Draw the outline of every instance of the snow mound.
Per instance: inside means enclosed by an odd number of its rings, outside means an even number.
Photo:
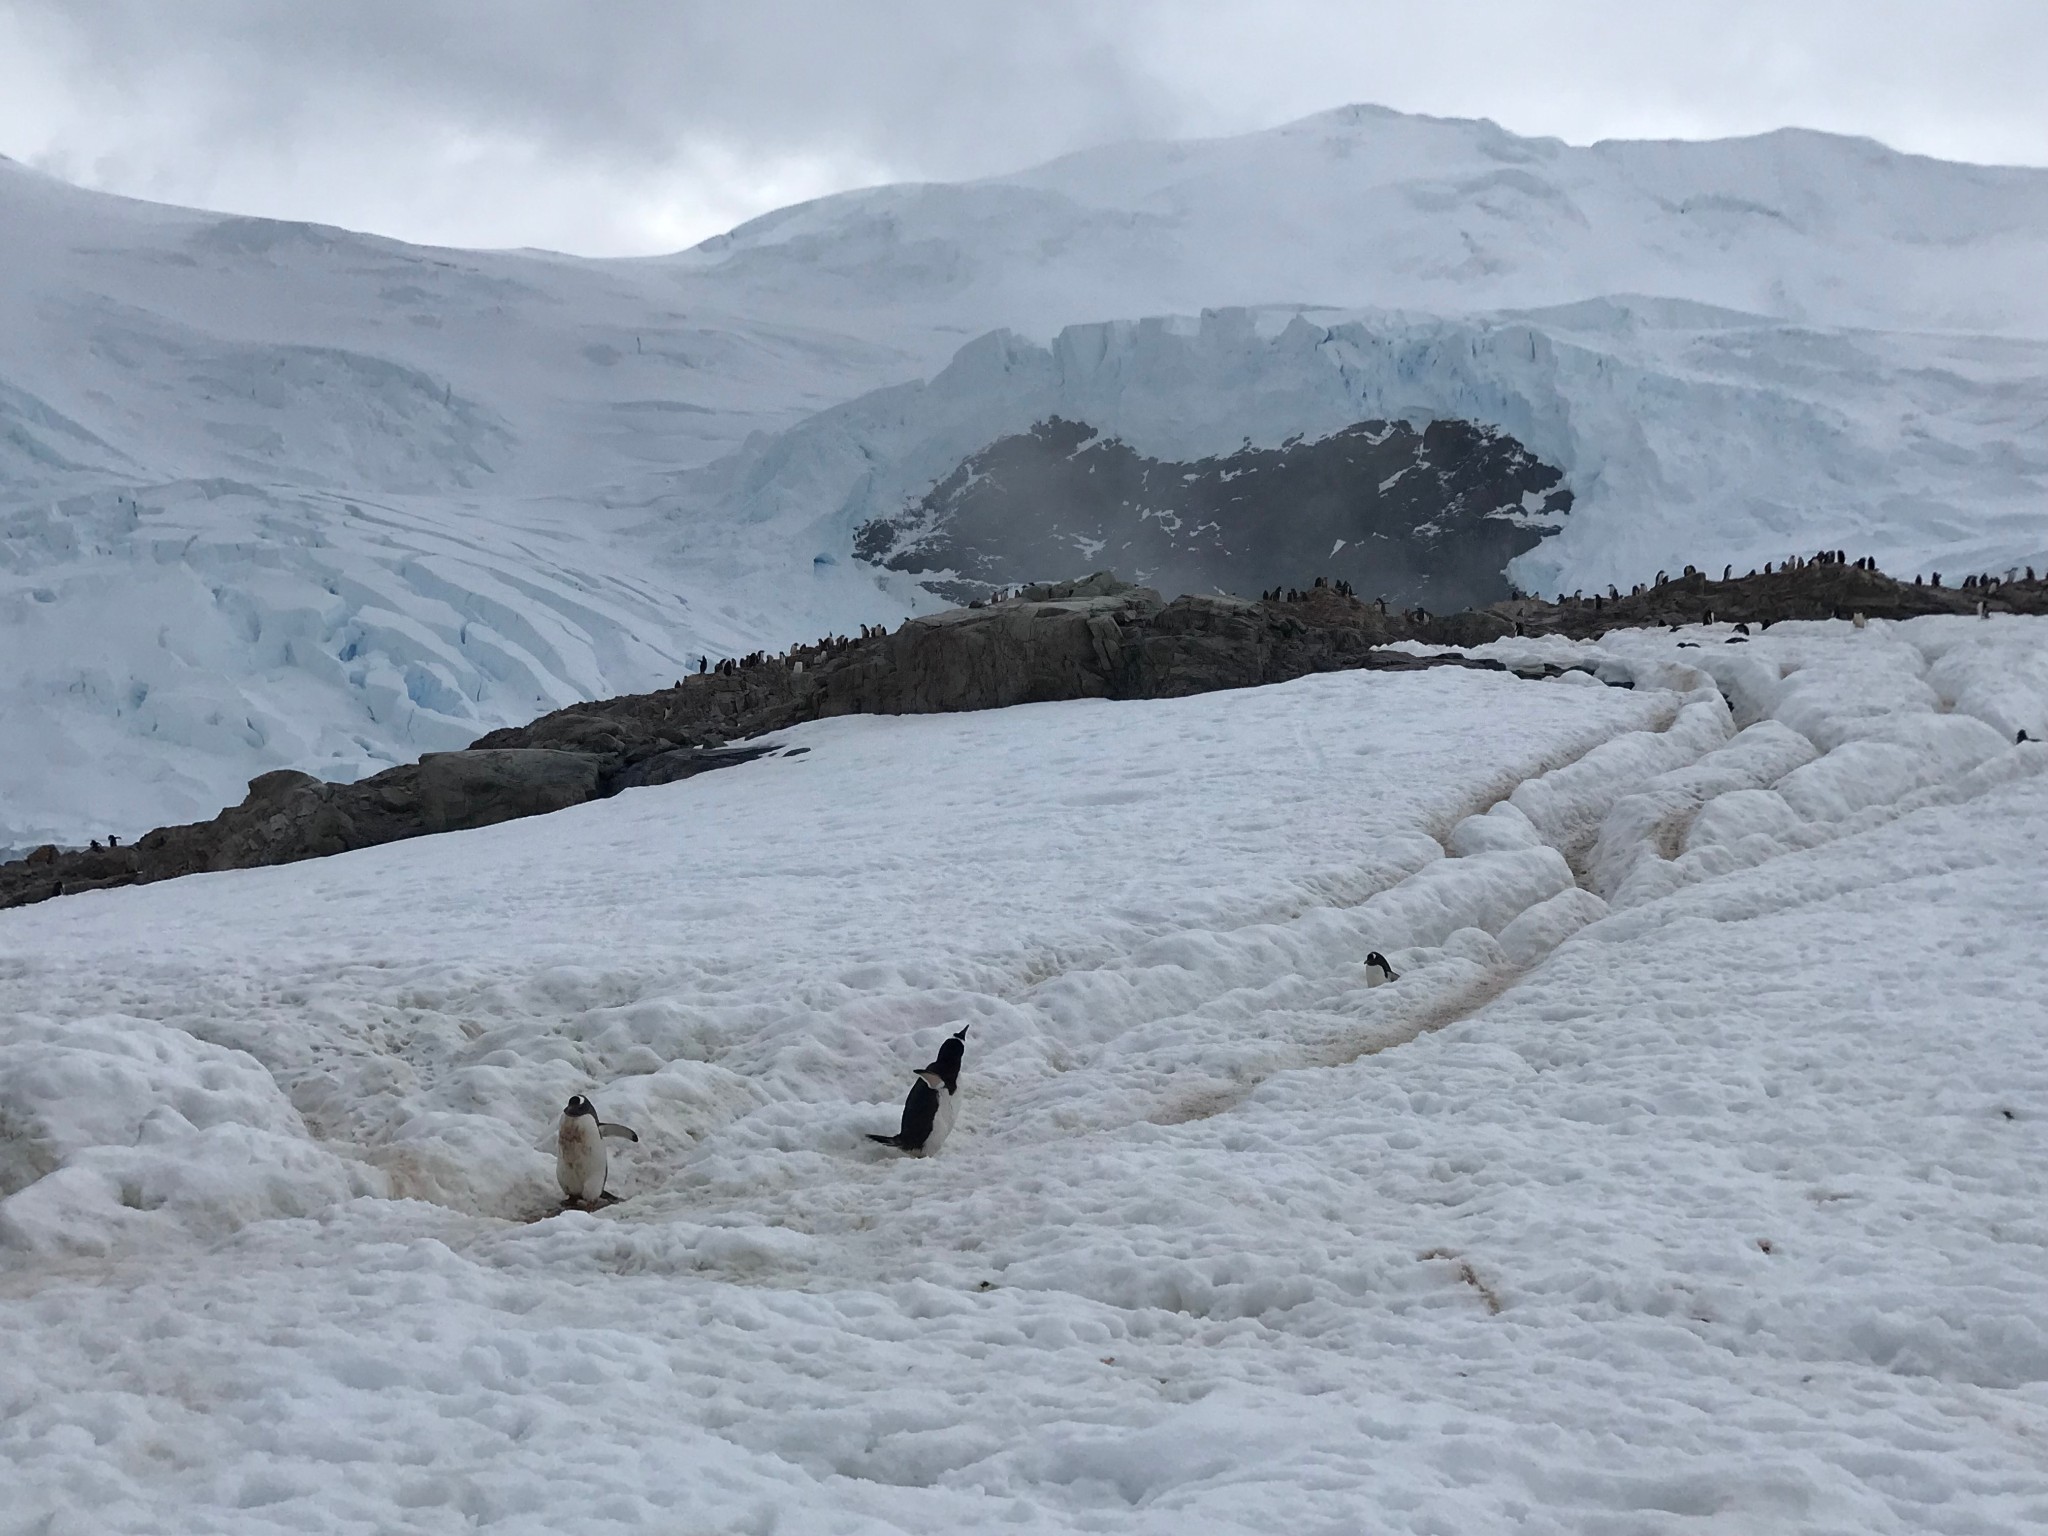
[[[384,1193],[382,1182],[312,1142],[299,1116],[267,1070],[243,1052],[216,1046],[150,1019],[113,1015],[58,1021],[25,1014],[0,1035],[0,1245],[56,1254],[100,1254],[174,1236],[218,1236],[252,1221],[310,1214],[359,1194]]]

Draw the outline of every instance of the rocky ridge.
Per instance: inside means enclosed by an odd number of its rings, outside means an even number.
[[[1284,681],[1313,673],[1352,669],[1412,670],[1445,665],[1498,669],[1500,663],[1387,648],[1399,641],[1466,647],[1520,632],[1587,638],[1625,627],[1846,617],[1898,618],[1979,610],[2048,614],[2048,584],[2031,578],[1964,589],[1905,583],[1852,564],[1815,562],[1716,582],[1695,571],[1615,595],[1547,602],[1525,597],[1444,616],[1396,610],[1315,583],[1268,600],[1188,595],[1171,602],[1103,573],[909,621],[898,628],[729,663],[656,692],[577,705],[347,785],[284,769],[255,778],[244,801],[207,822],[155,829],[131,845],[69,850],[46,846],[0,868],[0,907],[200,872],[282,863],[557,810],[636,787],[668,783],[784,749],[767,735],[807,721],[852,713],[903,714],[966,711],[1073,698],[1163,698]]]

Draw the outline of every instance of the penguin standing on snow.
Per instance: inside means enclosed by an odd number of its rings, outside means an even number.
[[[637,1142],[638,1134],[623,1125],[600,1122],[592,1102],[580,1094],[569,1099],[558,1126],[557,1172],[565,1203],[593,1207],[604,1198],[609,1158],[603,1141],[607,1136]]]
[[[904,1106],[900,1131],[892,1135],[870,1133],[870,1140],[916,1155],[929,1156],[937,1154],[957,1118],[959,1101],[958,1080],[964,1054],[964,1038],[969,1026],[964,1026],[941,1044],[937,1059],[916,1074]]]
[[[1377,987],[1398,978],[1398,974],[1392,968],[1384,956],[1379,951],[1370,951],[1364,961],[1368,988]]]

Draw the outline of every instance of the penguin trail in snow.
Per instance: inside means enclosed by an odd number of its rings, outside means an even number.
[[[959,1109],[958,1078],[964,1055],[964,1038],[969,1026],[964,1026],[941,1044],[937,1059],[916,1074],[904,1106],[900,1131],[892,1135],[869,1133],[870,1140],[916,1155],[935,1155],[951,1131]]]
[[[603,1141],[608,1137],[638,1142],[637,1133],[623,1125],[601,1122],[590,1099],[578,1094],[568,1101],[558,1127],[557,1173],[565,1204],[579,1204],[588,1209],[604,1200],[609,1157]]]

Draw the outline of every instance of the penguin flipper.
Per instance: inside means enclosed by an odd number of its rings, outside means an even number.
[[[627,1140],[637,1143],[639,1139],[636,1132],[624,1125],[613,1123],[600,1123],[599,1130],[601,1136]]]

